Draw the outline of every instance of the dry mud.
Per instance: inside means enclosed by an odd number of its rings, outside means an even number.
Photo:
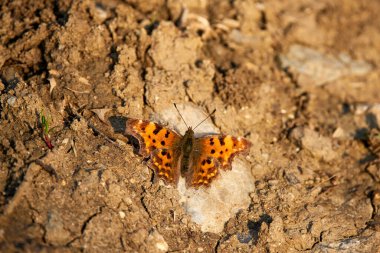
[[[380,70],[380,2],[347,0],[235,1],[200,0],[108,1],[6,1],[1,2],[0,27],[0,242],[0,252],[292,252],[378,252],[380,245]],[[242,192],[245,203],[227,217],[217,229],[203,226],[212,213],[202,216],[206,221],[196,220],[188,208],[194,201],[184,205],[181,190],[163,185],[142,159],[134,154],[134,147],[122,133],[124,119],[130,117],[156,120],[164,123],[171,117],[179,118],[172,106],[173,102],[206,114],[217,108],[211,120],[212,127],[221,132],[245,137],[254,143],[247,157],[239,157],[252,178],[250,192]],[[49,123],[52,148],[48,147],[43,135],[42,115]],[[230,179],[227,173],[220,178],[246,188],[236,177]],[[111,122],[115,117],[120,119],[118,125]]]

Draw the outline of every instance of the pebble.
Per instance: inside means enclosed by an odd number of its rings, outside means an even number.
[[[11,96],[7,99],[7,103],[11,106],[15,106],[14,105],[17,99],[15,96]]]
[[[121,211],[119,211],[119,215],[121,219],[124,219],[126,215],[125,212]]]

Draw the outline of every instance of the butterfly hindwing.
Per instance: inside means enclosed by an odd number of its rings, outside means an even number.
[[[177,184],[179,178],[178,167],[177,165],[178,159],[176,156],[176,151],[175,153],[173,149],[157,149],[151,154],[150,167],[152,167],[155,171],[157,176],[163,179],[164,179],[165,183],[170,184]]]
[[[209,186],[209,185],[213,179],[214,180],[217,176],[219,174],[220,164],[217,159],[214,158],[209,156],[205,156],[200,153],[200,154],[194,156],[193,159],[192,169],[192,173],[191,177],[187,178],[187,185],[190,186],[196,187],[196,188],[200,186]]]
[[[136,138],[139,142],[139,154],[147,158],[151,153],[157,149],[172,149],[180,142],[181,136],[176,132],[153,122],[145,121],[134,119],[128,119],[127,122],[126,133]]]

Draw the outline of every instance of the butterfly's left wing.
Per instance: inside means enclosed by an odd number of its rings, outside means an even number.
[[[155,170],[157,176],[162,178],[168,184],[177,184],[179,176],[178,165],[179,155],[178,148],[182,136],[175,132],[156,123],[134,119],[128,119],[127,121],[126,134],[131,135],[139,141],[139,154],[146,158],[149,157],[149,166]]]
[[[228,135],[211,135],[196,139],[195,146],[195,151],[193,156],[192,169],[192,177],[187,179],[187,184],[195,187],[204,186],[209,186],[212,180],[214,180],[218,174],[220,169],[231,169],[231,164],[234,157],[240,153],[248,152],[251,144],[248,140],[240,137],[235,137]]]

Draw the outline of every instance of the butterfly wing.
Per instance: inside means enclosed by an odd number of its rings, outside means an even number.
[[[157,149],[152,153],[150,163],[149,161],[149,166],[155,170],[156,171],[156,175],[164,180],[166,184],[177,184],[179,179],[179,172],[177,162],[178,162],[178,158],[176,158],[176,153],[171,149]]]
[[[192,177],[186,183],[195,187],[204,186],[208,186],[218,175],[220,169],[231,169],[231,164],[233,159],[237,154],[247,152],[252,144],[249,141],[240,137],[238,138],[227,135],[211,135],[196,139],[195,148],[196,152],[194,153],[192,167]]]
[[[135,137],[139,142],[139,154],[143,156],[143,157],[147,157],[151,155],[151,153],[157,149],[172,149],[176,147],[179,143],[182,137],[174,131],[164,127],[156,123],[152,122],[135,119],[128,119],[127,121],[126,134]]]
[[[177,163],[178,161],[178,152],[176,152],[182,136],[174,131],[153,122],[145,121],[134,119],[128,119],[127,121],[126,134],[135,137],[139,142],[139,154],[146,158],[146,157],[150,157],[149,166],[155,170],[157,175],[165,180],[166,183],[177,183],[179,175]]]

